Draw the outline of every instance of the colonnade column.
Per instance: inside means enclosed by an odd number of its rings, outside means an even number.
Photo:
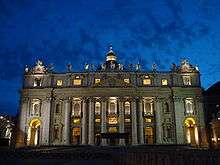
[[[70,105],[70,98],[68,98],[64,100],[64,109],[65,119],[64,124],[65,122],[64,127],[64,136],[63,134],[64,138],[64,143],[65,145],[69,145],[70,143],[70,115],[71,117],[70,110],[71,112]]]
[[[184,117],[184,102],[183,98],[179,97],[175,97],[173,98],[174,100],[174,108],[175,114],[176,130],[176,143],[179,144],[183,144],[185,140],[184,129],[183,123]]]
[[[144,132],[143,125],[143,100],[141,97],[139,100],[139,114],[138,112],[139,120],[139,144],[144,144],[144,137],[143,130]]]
[[[121,98],[119,98],[119,133],[124,133],[125,129],[124,131],[125,128],[124,127],[124,100]],[[125,139],[119,139],[119,144],[121,145],[125,145]]]
[[[82,100],[82,116],[83,114],[82,119],[82,143],[83,145],[87,144],[87,100],[88,99],[84,98]]]
[[[94,109],[94,102],[93,98],[90,98],[89,101],[89,125],[88,140],[88,144],[93,145],[94,145],[94,112],[95,114]]]
[[[162,115],[162,98],[156,98],[155,101],[155,108],[156,106],[155,112],[156,128],[156,142],[157,144],[161,144],[162,142],[162,117],[161,119]]]
[[[199,144],[203,147],[208,147],[207,135],[206,132],[205,127],[204,112],[204,108],[203,99],[202,97],[198,97],[195,99],[196,103],[196,109],[195,111],[197,112],[199,120],[199,124],[197,121],[196,125],[197,124],[198,127],[199,125],[198,132],[199,130],[198,140]]]
[[[137,123],[136,108],[136,100],[137,99],[133,98],[131,104],[131,108],[132,114],[131,112],[132,116],[132,145],[138,144],[137,143]]]
[[[106,112],[107,100],[106,98],[102,98],[101,103],[101,133],[107,133],[107,128],[106,121],[107,123],[106,119],[107,120],[106,116]],[[103,139],[102,137],[102,140],[101,144],[103,145],[107,145],[107,139]]]

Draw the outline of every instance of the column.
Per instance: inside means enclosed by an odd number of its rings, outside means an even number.
[[[125,122],[124,117],[124,102],[123,98],[120,98],[119,101],[119,133],[124,133],[125,131],[124,120]],[[121,145],[125,145],[125,139],[119,139],[119,144]]]
[[[196,101],[196,110],[198,115],[199,123],[197,123],[195,124],[199,127],[198,134],[199,132],[198,140],[201,146],[204,147],[208,147],[208,142],[206,133],[204,115],[204,109],[203,98],[201,97],[197,97],[195,101]]]
[[[70,118],[71,114],[69,113],[71,113],[70,104],[70,99],[68,98],[69,99],[65,99],[64,102],[64,135],[63,133],[64,138],[62,139],[64,139],[64,143],[65,145],[69,145],[70,143]]]
[[[131,104],[131,108],[132,114],[131,112],[132,116],[132,145],[136,145],[137,143],[137,124],[136,109],[136,100],[137,99],[133,98]]]
[[[139,103],[139,113],[138,114],[139,118],[138,123],[139,121],[139,144],[144,144],[144,137],[143,130],[144,132],[143,125],[143,100],[144,99],[140,98]]]
[[[178,97],[174,97],[174,109],[175,115],[176,131],[176,143],[179,144],[184,144],[185,140],[184,127],[183,123],[184,117],[184,111],[185,111],[184,109],[185,105],[184,107],[184,102],[183,98]]]
[[[42,131],[42,138],[40,144],[45,145],[49,145],[50,139],[49,141],[50,137],[50,134],[49,134],[51,126],[50,128],[50,115],[51,111],[50,113],[51,105],[51,98],[49,97],[45,99],[44,99],[42,103],[41,113],[42,115],[43,120],[42,121],[42,128],[40,128]]]
[[[155,108],[156,106],[155,112],[156,128],[156,143],[158,144],[162,144],[162,98],[156,98],[155,103]]]
[[[27,116],[28,112],[31,109],[27,108],[30,106],[28,106],[29,100],[28,98],[23,97],[21,101],[21,107],[19,115],[19,127],[18,134],[16,138],[17,139],[16,142],[16,147],[23,147],[25,144],[25,132],[29,130],[27,129],[26,131],[25,127],[27,126],[28,129],[28,125],[26,125]]]
[[[101,133],[107,133],[107,124],[106,126],[107,121],[105,120],[107,120],[106,116],[106,112],[107,100],[106,98],[102,98],[101,107]],[[107,139],[103,139],[102,137],[102,143],[101,144],[103,145],[107,145]]]
[[[82,116],[83,114],[82,119],[82,143],[83,145],[87,144],[87,99],[85,98],[83,98],[82,103]]]
[[[88,140],[88,144],[93,145],[94,145],[94,112],[95,114],[94,109],[94,102],[93,98],[90,98],[89,101],[89,127]]]

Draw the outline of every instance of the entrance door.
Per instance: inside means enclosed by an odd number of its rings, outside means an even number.
[[[151,127],[146,127],[145,130],[145,143],[148,144],[153,144],[153,128]]]

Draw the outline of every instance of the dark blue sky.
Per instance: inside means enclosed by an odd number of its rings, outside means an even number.
[[[0,0],[0,93],[1,97],[0,102],[0,113],[7,113],[14,114],[17,112],[19,99],[19,90],[21,87],[23,70],[25,65],[34,66],[36,59],[42,59],[46,64],[53,63],[56,71],[65,71],[67,63],[72,62],[74,70],[82,70],[83,66],[86,62],[99,64],[104,60],[108,45],[111,43],[118,54],[118,59],[123,63],[135,63],[139,62],[143,65],[142,69],[150,69],[153,62],[157,63],[159,70],[168,70],[172,62],[179,63],[181,59],[185,58],[189,59],[192,64],[198,64],[201,72],[202,85],[205,89],[220,79],[220,60],[219,56],[220,44],[220,0],[214,0],[150,0],[82,0],[78,1],[72,0],[39,0],[35,1],[29,0]]]

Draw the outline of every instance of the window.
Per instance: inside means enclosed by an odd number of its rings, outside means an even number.
[[[96,102],[95,105],[95,113],[96,115],[100,115],[100,102]]]
[[[168,80],[166,79],[162,79],[162,84],[163,86],[167,86],[168,84]]]
[[[144,107],[144,115],[152,115],[153,113],[153,103],[151,102],[145,102]]]
[[[124,79],[124,82],[128,84],[130,83],[130,79]]]
[[[81,79],[74,79],[73,81],[73,85],[81,85]]]
[[[130,115],[130,103],[129,102],[125,102],[125,115]]]
[[[73,115],[76,116],[80,116],[81,111],[80,110],[80,104],[79,103],[75,103],[73,107],[74,107],[73,111]]]
[[[193,114],[193,99],[191,98],[187,98],[185,101],[185,112],[188,114]]]
[[[143,80],[143,85],[151,85],[151,80],[149,76],[145,76]]]
[[[57,80],[56,83],[57,86],[62,86],[63,81],[61,80]]]
[[[183,79],[183,84],[186,85],[191,85],[191,77],[189,76],[184,76],[182,77]]]
[[[100,123],[101,120],[98,118],[96,119],[95,120],[96,123]]]
[[[151,123],[152,121],[152,119],[150,118],[145,118],[145,122],[147,123]]]
[[[40,78],[35,78],[34,81],[34,87],[38,87],[42,86],[42,79]]]
[[[109,124],[117,124],[117,118],[115,117],[109,117],[108,122],[109,120]]]
[[[95,84],[97,84],[101,82],[101,80],[99,79],[95,79]]]
[[[117,109],[115,101],[111,101],[109,104],[109,112],[107,113],[112,114],[117,114]]]
[[[33,99],[32,102],[32,110],[31,114],[34,115],[40,115],[40,100],[38,99]]]

